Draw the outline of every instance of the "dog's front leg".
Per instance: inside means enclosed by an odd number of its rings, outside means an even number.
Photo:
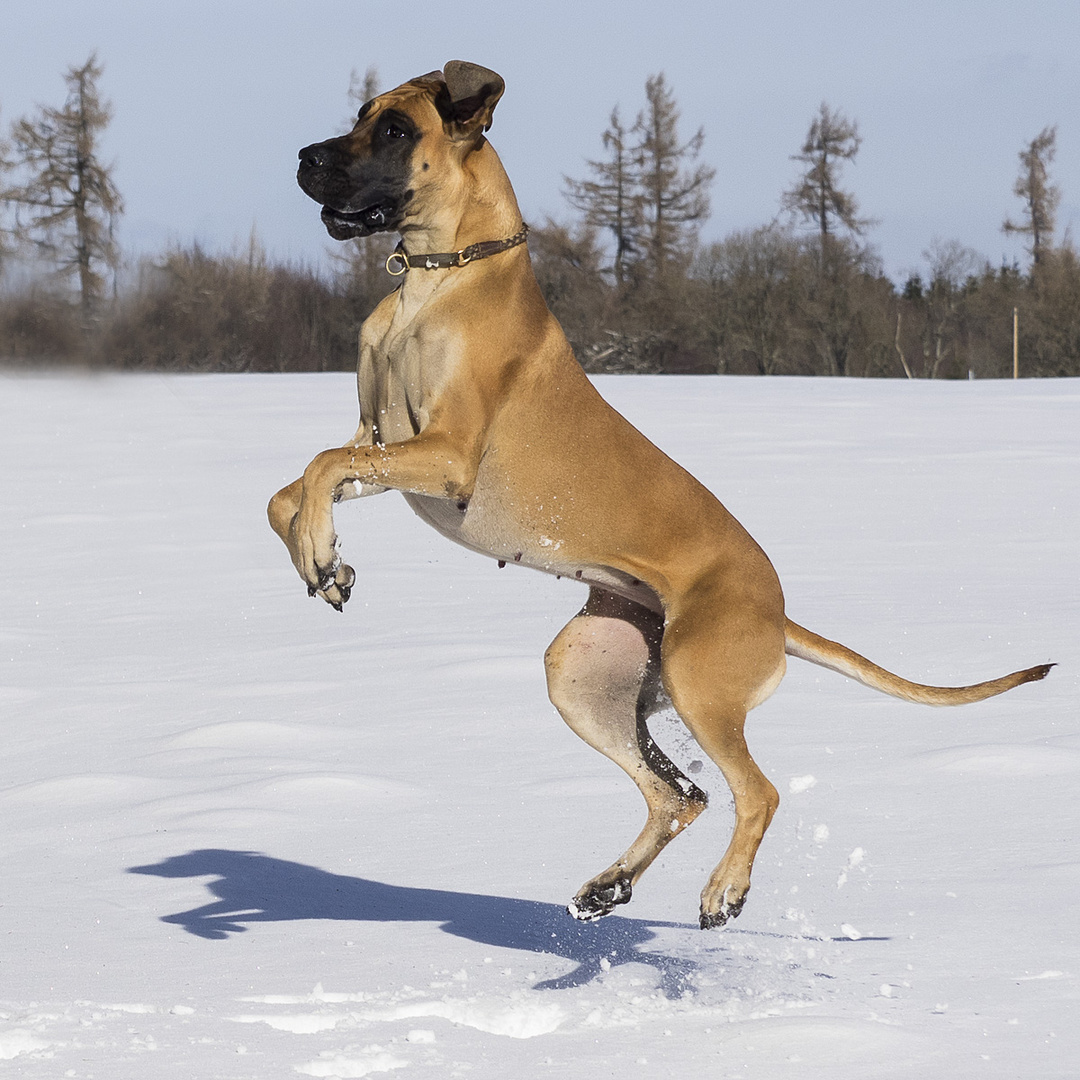
[[[293,563],[299,573],[304,576],[298,550],[296,529],[303,487],[303,477],[275,493],[266,509],[271,526],[286,545]],[[319,588],[314,591],[338,611],[342,610],[344,603],[348,601],[355,578],[354,572],[350,566],[339,561],[331,582],[323,588]],[[335,501],[358,497],[352,485],[347,483],[335,496]],[[362,492],[366,494],[374,494],[386,489],[375,488]]]
[[[333,520],[333,503],[354,483],[446,498],[468,499],[476,476],[476,459],[455,441],[441,434],[425,432],[403,443],[369,446],[349,446],[323,451],[308,466],[298,484],[299,501],[295,515],[289,521],[286,540],[295,565],[313,595],[317,592],[330,593],[340,584],[344,566],[347,589],[352,585],[352,570],[340,562]]]

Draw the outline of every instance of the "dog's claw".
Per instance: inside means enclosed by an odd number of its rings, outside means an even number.
[[[337,611],[341,612],[345,603],[350,599],[356,576],[352,568],[337,558],[328,570],[316,567],[317,584],[306,583],[309,597],[319,596]]]

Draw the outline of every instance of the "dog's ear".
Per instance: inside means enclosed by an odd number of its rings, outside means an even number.
[[[496,73],[486,68],[463,61],[449,61],[444,67],[445,92],[438,93],[435,103],[450,137],[457,142],[474,138],[490,128],[493,111],[505,88],[504,80]]]

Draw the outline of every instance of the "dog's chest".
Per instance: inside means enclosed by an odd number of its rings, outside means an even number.
[[[360,413],[372,423],[374,442],[389,443],[406,441],[420,433],[426,426],[433,410],[452,375],[450,358],[415,334],[404,332],[395,334],[392,326],[381,346],[386,350],[380,357],[378,350],[373,353],[366,365],[362,363],[358,382]]]
[[[403,442],[419,434],[427,422],[428,410],[424,385],[415,372],[410,372],[407,358],[400,364],[386,365],[378,377],[362,387],[359,400],[361,414],[372,424],[373,442],[385,444]]]

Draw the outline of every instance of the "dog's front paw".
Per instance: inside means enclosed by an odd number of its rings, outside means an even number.
[[[319,596],[339,612],[343,610],[343,605],[349,600],[355,580],[355,573],[352,567],[339,561],[333,573],[325,575],[321,581],[319,587],[308,586],[309,596]]]
[[[290,525],[289,545],[297,571],[308,587],[309,596],[320,595],[338,609],[348,598],[355,576],[351,568],[342,563],[337,550],[338,541],[334,531],[331,504],[315,509],[305,498]]]

